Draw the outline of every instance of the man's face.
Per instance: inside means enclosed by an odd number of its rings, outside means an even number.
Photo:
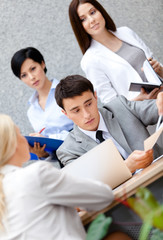
[[[98,127],[100,118],[97,106],[97,98],[96,93],[93,94],[90,90],[83,92],[81,96],[76,96],[72,98],[63,99],[63,102],[64,110],[62,110],[64,114],[76,124],[76,125],[85,130],[94,131],[96,131]]]

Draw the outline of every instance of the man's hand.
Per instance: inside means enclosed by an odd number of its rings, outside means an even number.
[[[157,97],[156,103],[157,105],[159,115],[162,115],[163,117],[163,92],[160,92]]]
[[[126,164],[130,171],[133,173],[138,169],[144,168],[148,166],[152,163],[153,159],[153,149],[152,149],[150,150],[149,150],[145,152],[146,151],[141,151],[137,150],[133,151],[125,161]]]
[[[36,154],[39,158],[42,157],[47,157],[50,155],[44,150],[46,146],[46,144],[44,144],[42,148],[40,145],[40,143],[35,142],[34,145],[34,147],[31,147],[29,144],[29,151],[32,153]]]

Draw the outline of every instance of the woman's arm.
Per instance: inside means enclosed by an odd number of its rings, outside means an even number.
[[[85,59],[81,61],[81,67],[83,71],[84,71],[87,78],[88,79],[92,82],[93,85],[98,97],[102,103],[106,103],[110,101],[111,99],[115,98],[118,94],[115,89],[114,87],[113,87],[107,72],[108,71],[105,67],[105,63],[104,65],[99,61],[101,60],[93,58],[93,56],[87,56]]]
[[[113,194],[111,188],[107,185],[101,182],[82,178],[83,179],[73,177],[66,173],[53,167],[50,163],[45,162],[41,162],[39,169],[39,174],[41,186],[47,200],[52,204],[56,204],[62,206],[71,207],[75,207],[77,206],[89,210],[93,210],[97,211],[105,207],[110,204],[113,200]]]

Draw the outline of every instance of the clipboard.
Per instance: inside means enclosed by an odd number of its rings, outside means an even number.
[[[41,147],[45,144],[46,144],[45,151],[50,152],[56,151],[58,148],[63,142],[62,140],[49,138],[43,137],[29,136],[25,136],[25,137],[27,140],[29,145],[33,147],[34,146],[34,142],[39,142]]]

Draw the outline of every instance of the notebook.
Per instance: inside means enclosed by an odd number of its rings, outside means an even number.
[[[107,184],[113,189],[118,186],[124,182],[128,179],[132,177],[132,175],[130,171],[127,167],[123,159],[111,139],[106,140],[89,151],[60,170],[79,178],[86,178],[98,180],[103,182]]]

